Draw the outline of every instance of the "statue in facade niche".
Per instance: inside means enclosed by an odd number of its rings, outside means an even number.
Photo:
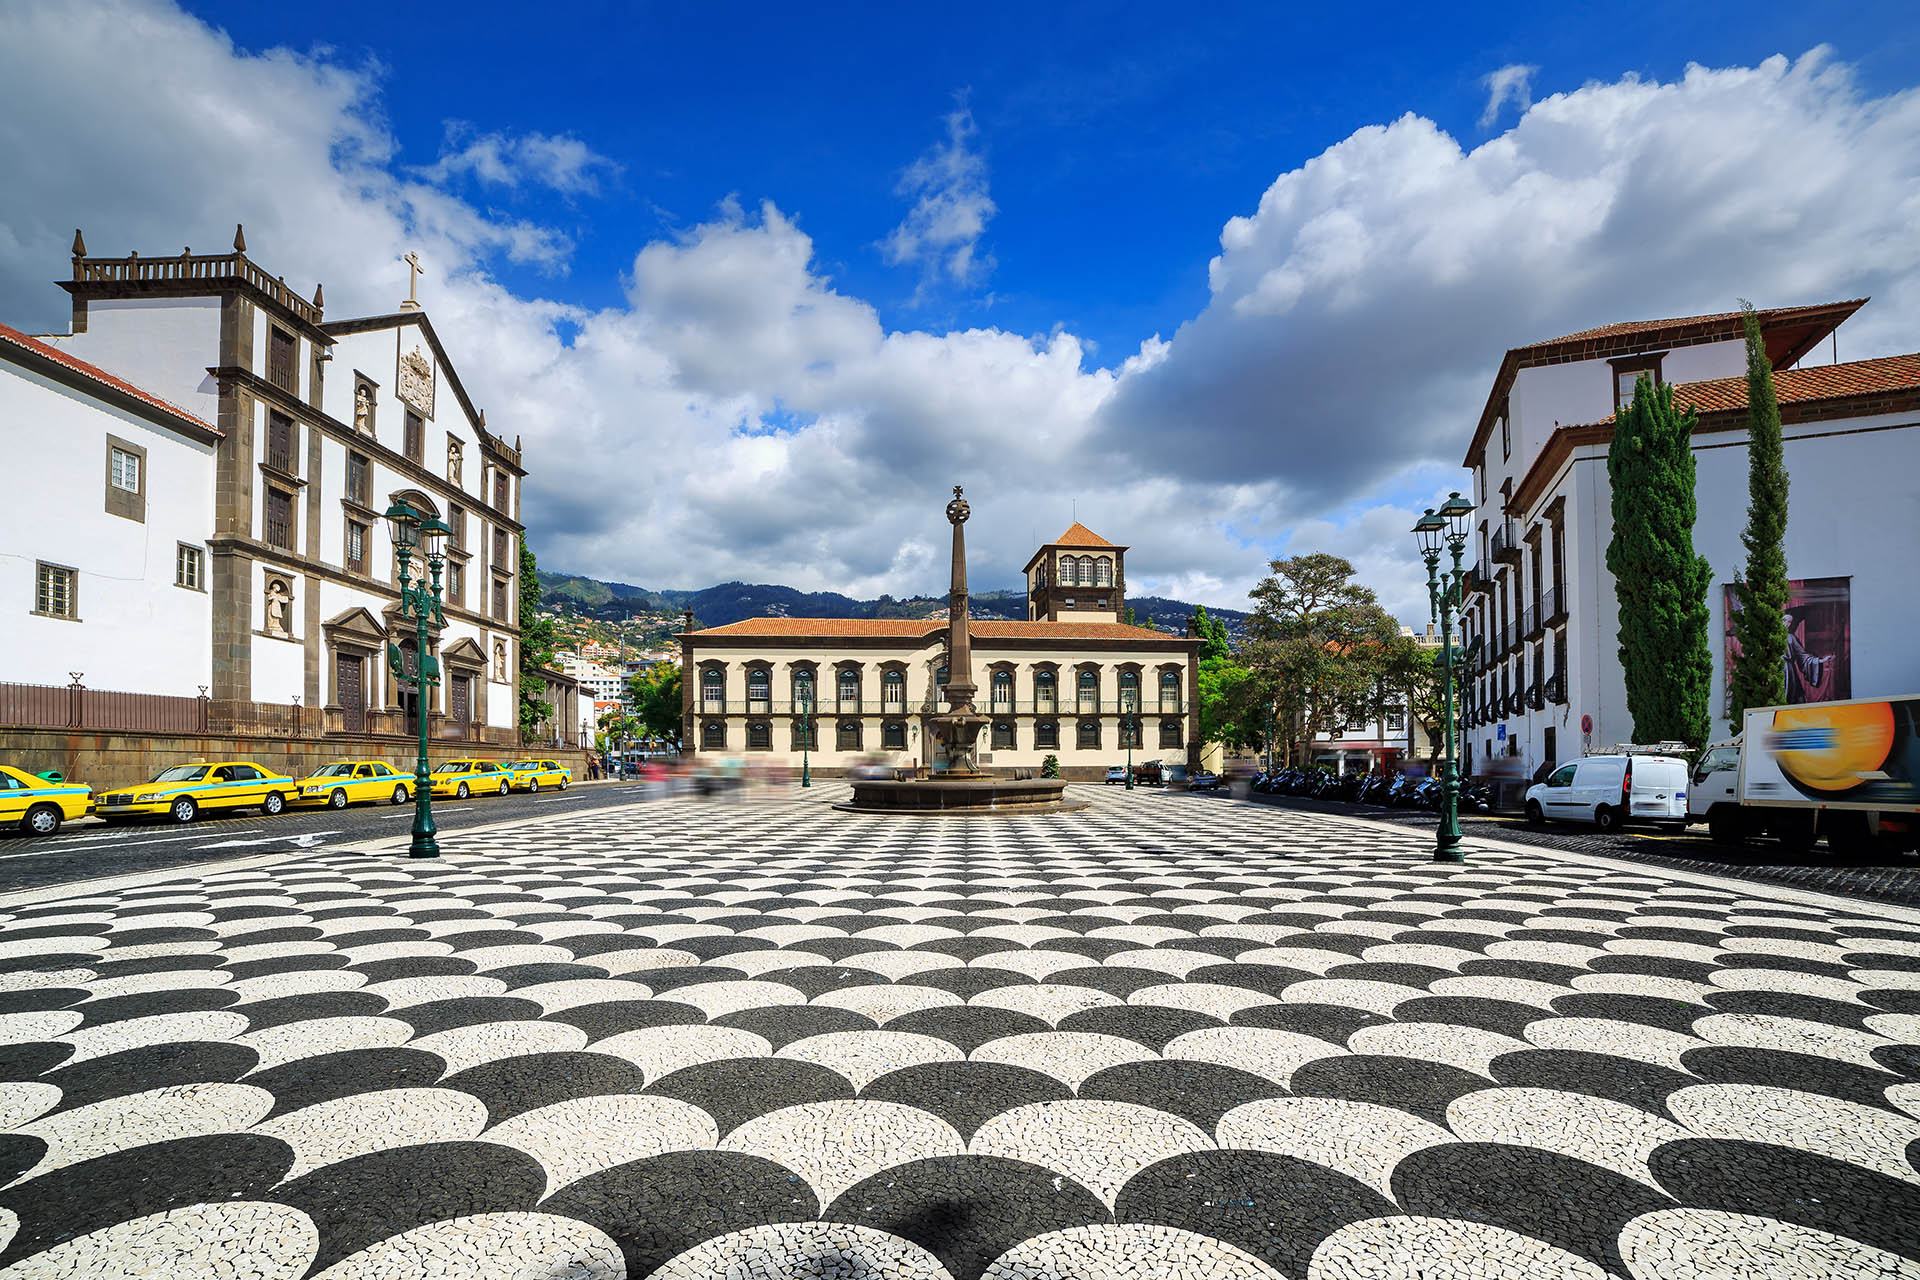
[[[373,397],[371,389],[366,383],[358,383],[355,388],[353,425],[355,430],[364,434],[370,432],[373,407]]]
[[[284,637],[291,635],[291,609],[292,597],[290,587],[281,579],[272,579],[265,586],[264,630],[268,635]]]

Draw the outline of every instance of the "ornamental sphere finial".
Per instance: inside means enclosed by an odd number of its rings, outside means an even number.
[[[966,522],[970,515],[970,509],[969,505],[962,496],[962,486],[957,485],[953,487],[954,499],[947,505],[946,512],[947,517],[952,524],[958,525]]]

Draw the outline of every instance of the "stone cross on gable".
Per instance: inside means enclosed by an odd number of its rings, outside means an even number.
[[[409,267],[409,297],[402,305],[402,309],[409,310],[420,309],[421,305],[417,299],[416,293],[417,281],[420,275],[424,274],[424,269],[415,251],[410,250],[402,259]]]

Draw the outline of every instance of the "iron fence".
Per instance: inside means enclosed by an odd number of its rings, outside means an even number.
[[[209,729],[209,700],[204,696],[182,696],[91,689],[76,681],[64,686],[0,683],[0,725],[17,728],[41,728],[141,732],[203,733]]]

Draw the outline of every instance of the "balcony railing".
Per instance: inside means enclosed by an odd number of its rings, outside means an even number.
[[[1521,556],[1519,544],[1513,526],[1509,523],[1504,523],[1493,532],[1491,543],[1491,558],[1498,562],[1519,563]]]
[[[1538,710],[1544,709],[1546,702],[1543,685],[1541,681],[1537,679],[1528,686],[1528,704],[1531,709]]]
[[[1523,640],[1533,640],[1539,638],[1545,629],[1540,604],[1536,602],[1525,606],[1521,613],[1520,631]]]
[[[1494,586],[1492,575],[1481,564],[1467,567],[1464,573],[1463,588],[1465,594],[1469,596],[1481,592],[1491,592]]]
[[[1564,583],[1557,583],[1541,595],[1540,607],[1544,626],[1551,627],[1566,621],[1568,614],[1567,592]]]
[[[1567,700],[1565,671],[1556,671],[1545,683],[1545,696],[1548,701],[1556,705],[1564,705]]]

